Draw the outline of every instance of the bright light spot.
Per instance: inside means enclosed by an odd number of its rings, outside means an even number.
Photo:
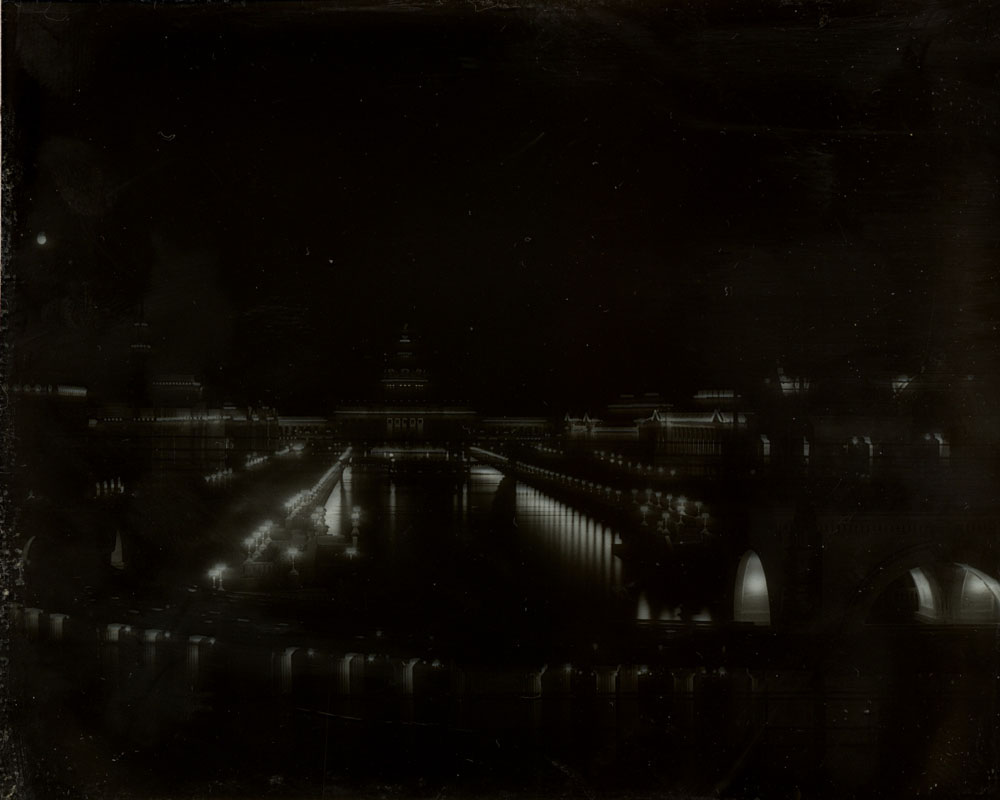
[[[744,592],[750,594],[758,594],[766,592],[766,581],[762,572],[752,572],[748,571],[744,584]]]
[[[39,232],[37,235],[36,240],[39,245],[45,245],[47,242],[47,235],[43,232]]]
[[[734,601],[734,621],[770,625],[770,607],[766,579],[762,564],[758,555],[752,551],[747,551],[741,560],[737,573]]]
[[[643,592],[638,599],[637,618],[638,620],[647,621],[651,619],[651,609],[646,596]]]
[[[905,390],[912,381],[913,377],[906,375],[900,375],[891,381],[893,393],[898,394]]]
[[[918,596],[918,611],[924,615],[936,618],[937,612],[933,589],[925,573],[920,568],[910,569],[910,574],[916,588]]]
[[[995,620],[997,616],[997,605],[1000,600],[1000,583],[995,579],[979,570],[964,564],[959,565],[964,573],[961,588],[959,617],[963,621]]]

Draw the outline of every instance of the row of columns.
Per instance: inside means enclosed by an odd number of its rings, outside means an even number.
[[[456,695],[499,694],[495,690],[491,692],[487,687],[503,684],[508,693],[531,699],[547,696],[568,697],[578,693],[573,688],[573,667],[568,666],[550,669],[546,666],[520,673],[520,679],[513,683],[500,681],[493,673],[469,673],[457,667],[451,668],[451,690]],[[639,695],[639,679],[646,669],[635,665],[606,665],[586,668],[594,681],[592,685],[597,697],[629,697]],[[368,658],[362,654],[349,653],[343,656],[333,656],[331,669],[336,692],[341,695],[360,694],[364,692],[364,666]],[[421,663],[420,659],[392,659],[393,685],[401,695],[410,696],[416,694],[415,667]],[[696,691],[696,679],[706,670],[693,668],[670,669],[674,695],[694,695]],[[293,689],[297,673],[294,657],[304,648],[288,647],[281,654],[280,686],[283,693],[290,693]],[[761,676],[749,673],[748,687],[753,694],[762,690]],[[310,649],[308,657],[316,657]]]
[[[22,633],[30,641],[36,641],[46,638],[55,641],[63,640],[67,622],[70,618],[69,614],[59,613],[47,613],[42,609],[34,607],[24,607],[18,604],[10,604],[9,608],[15,632]]]
[[[574,696],[574,668],[570,665],[551,667],[546,665],[536,669],[527,669],[519,673],[469,673],[457,667],[450,667],[452,691],[457,695],[498,694],[497,686],[526,698]],[[364,694],[366,665],[373,657],[358,653],[339,655],[321,654],[303,647],[290,646],[272,656],[278,663],[278,684],[281,694],[291,694],[297,679],[317,675],[317,668],[329,670],[336,693],[343,696]],[[161,650],[164,646],[177,647],[169,631],[152,628],[138,629],[124,623],[111,623],[98,630],[109,667],[118,666],[120,647],[128,642],[140,647],[144,667],[156,667],[162,659]],[[69,614],[47,613],[38,608],[13,606],[12,613],[16,631],[22,632],[29,641],[63,641]],[[601,665],[586,668],[593,679],[592,690],[599,697],[628,697],[638,695],[641,668],[635,664]],[[190,635],[182,645],[188,682],[193,686],[198,685],[204,672],[204,660],[216,647],[216,638],[204,635]],[[417,693],[417,668],[423,662],[416,658],[396,658],[389,661],[392,670],[391,684],[396,693],[408,698]],[[676,694],[694,695],[696,673],[694,669],[673,669],[673,689]],[[501,676],[509,677],[514,676],[514,684],[504,682]],[[441,669],[440,665],[431,664],[428,669]]]
[[[148,628],[138,629],[124,623],[109,623],[97,629],[97,636],[110,667],[118,666],[120,645],[130,642],[141,646],[143,664],[148,667],[156,667],[160,660],[160,649],[167,643],[171,643],[171,633],[160,629]],[[15,633],[22,635],[30,642],[62,642],[69,638],[68,624],[72,618],[66,613],[48,612],[36,607],[23,607],[18,604],[9,604],[9,610]],[[212,637],[200,635],[188,636],[186,647],[186,663],[189,679],[196,684],[200,676],[203,650],[215,644],[216,640]]]
[[[569,696],[573,695],[572,680],[573,670],[570,666],[550,670],[544,666],[537,670],[528,670],[522,673],[515,692],[527,698],[539,698],[543,696]],[[633,665],[596,666],[590,670],[595,680],[594,687],[598,696],[622,695],[629,696],[638,694],[640,667]],[[342,656],[333,656],[329,668],[336,692],[341,696],[364,693],[364,668],[368,658],[363,654],[349,653]],[[280,691],[285,694],[293,692],[296,676],[316,674],[309,664],[296,668],[297,657],[310,660],[319,657],[313,650],[300,647],[288,647],[278,655]],[[398,693],[404,696],[414,696],[416,687],[415,669],[422,661],[416,658],[392,659],[392,684]],[[455,694],[463,695],[482,687],[482,683],[470,683],[468,673],[458,668],[451,668],[451,687]],[[487,675],[486,683],[494,676]]]

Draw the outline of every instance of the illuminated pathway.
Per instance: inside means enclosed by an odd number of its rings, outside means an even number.
[[[307,567],[311,570],[315,561],[318,538],[341,540],[339,518],[331,520],[336,523],[336,529],[328,528],[331,518],[328,505],[341,496],[338,486],[347,470],[351,455],[351,448],[347,448],[336,461],[311,487],[299,491],[284,503],[284,514],[280,522],[269,520],[260,525],[243,540],[247,556],[240,573],[221,563],[217,564],[207,572],[213,589],[225,590],[228,581],[230,588],[248,589],[259,588],[261,580],[269,583],[280,582],[285,578],[283,562],[287,562],[289,578],[296,586],[300,581],[299,568]]]

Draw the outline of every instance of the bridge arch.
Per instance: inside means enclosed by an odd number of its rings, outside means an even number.
[[[734,621],[763,625],[770,625],[771,620],[769,595],[766,576],[761,559],[755,551],[749,550],[743,554],[737,569],[734,590]]]
[[[987,622],[1000,622],[1000,583],[997,579],[974,567],[962,563],[956,565],[961,572],[953,586],[952,617],[956,622],[964,623]]]
[[[1000,582],[987,571],[957,558],[958,554],[934,545],[926,545],[911,549],[874,568],[852,593],[853,599],[846,611],[843,622],[846,627],[854,627],[873,621],[909,621],[945,624],[1000,623]],[[904,592],[910,595],[907,608],[895,607],[896,618],[886,620],[885,615],[895,593],[898,599]]]
[[[908,573],[917,594],[917,605],[916,618],[929,622],[941,620],[944,615],[944,601],[938,581],[930,571],[920,567],[913,567]]]

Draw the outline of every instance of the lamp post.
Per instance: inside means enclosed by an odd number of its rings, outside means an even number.
[[[209,571],[209,576],[213,582],[213,589],[220,591],[224,591],[223,579],[226,566],[223,564],[219,564]]]
[[[642,526],[647,526],[647,516],[649,511],[649,507],[647,504],[643,504],[640,509],[642,516]]]
[[[298,573],[296,569],[295,564],[296,559],[300,552],[297,547],[290,547],[287,551],[287,555],[291,562],[292,567],[290,573],[291,576],[298,576]]]
[[[258,537],[254,535],[251,535],[244,540],[244,545],[247,550],[247,560],[251,559],[253,552],[258,540]]]

